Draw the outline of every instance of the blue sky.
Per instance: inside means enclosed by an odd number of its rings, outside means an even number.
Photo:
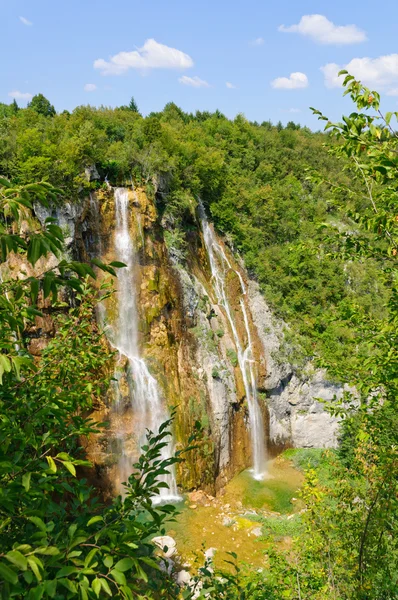
[[[398,1],[383,0],[383,16],[379,15],[377,5],[355,0],[316,1],[304,0],[201,0],[148,0],[137,2],[133,0],[69,0],[65,2],[51,0],[3,0],[0,5],[2,32],[0,40],[1,56],[0,101],[9,103],[14,95],[20,105],[25,105],[29,95],[41,92],[50,99],[58,111],[84,104],[116,106],[127,103],[133,94],[143,114],[162,109],[167,102],[174,101],[186,111],[219,109],[231,118],[241,111],[251,120],[295,121],[317,128],[319,124],[310,113],[308,106],[316,106],[334,119],[350,109],[349,101],[341,97],[337,71],[348,64],[353,73],[384,93],[389,109],[396,110],[398,97]]]

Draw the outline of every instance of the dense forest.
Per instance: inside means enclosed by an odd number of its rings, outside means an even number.
[[[397,387],[398,383],[396,265],[397,247],[397,136],[392,124],[397,114],[379,112],[380,97],[347,75],[345,83],[357,110],[335,125],[315,111],[327,125],[326,133],[314,133],[291,122],[287,126],[252,123],[239,114],[232,122],[219,112],[186,114],[173,104],[143,119],[134,103],[114,109],[81,107],[58,114],[44,96],[35,96],[26,110],[16,105],[0,105],[0,235],[2,264],[17,254],[31,267],[50,252],[62,260],[43,274],[2,280],[0,300],[1,450],[0,461],[0,585],[2,598],[162,598],[289,599],[384,600],[398,598],[397,497]],[[51,218],[40,232],[26,226],[33,203],[73,201],[108,184],[121,185],[135,181],[154,195],[163,219],[169,251],[182,263],[199,198],[230,246],[238,252],[278,316],[287,322],[290,334],[285,350],[299,366],[309,359],[328,368],[331,374],[356,386],[357,394],[329,407],[345,419],[338,451],[311,455],[301,496],[306,509],[288,547],[267,544],[268,568],[261,570],[239,565],[232,543],[230,567],[220,572],[207,563],[198,570],[189,587],[181,590],[161,563],[150,540],[176,511],[173,506],[154,506],[152,499],[164,470],[185,458],[182,450],[173,458],[162,460],[161,451],[170,423],[151,435],[128,483],[125,497],[107,503],[89,482],[89,466],[78,441],[96,428],[85,415],[109,384],[110,351],[104,344],[101,331],[93,324],[93,312],[98,299],[90,280],[96,275],[91,266],[63,254],[65,233]],[[26,352],[24,331],[40,314],[38,299],[52,304],[57,332],[37,365]],[[100,264],[96,266],[115,275],[121,264]],[[85,176],[85,169],[98,171],[98,178]],[[192,434],[193,447],[201,431]]]
[[[0,172],[18,185],[44,180],[61,189],[64,198],[75,199],[102,185],[104,180],[120,185],[133,179],[150,187],[161,181],[167,191],[159,202],[170,231],[167,240],[174,253],[183,258],[186,239],[200,197],[207,207],[216,226],[243,257],[246,266],[259,282],[267,298],[277,313],[289,323],[293,339],[288,352],[300,348],[295,357],[298,365],[315,356],[336,366],[340,379],[356,369],[368,355],[366,345],[361,342],[360,326],[365,318],[384,316],[389,293],[380,275],[378,259],[354,260],[336,256],[339,239],[356,228],[357,216],[369,207],[369,198],[362,191],[347,189],[351,179],[350,172],[344,172],[342,163],[328,153],[324,145],[335,144],[330,135],[314,133],[291,122],[284,128],[281,124],[250,123],[240,114],[232,122],[219,112],[187,114],[171,102],[160,112],[142,118],[134,101],[128,106],[113,109],[82,106],[69,113],[56,114],[50,102],[41,96],[36,96],[27,109],[19,110],[16,104],[2,106]],[[95,165],[100,179],[88,183],[83,170]],[[329,188],[338,190],[337,197]],[[320,184],[324,179],[332,185]],[[366,233],[361,236],[366,245]]]

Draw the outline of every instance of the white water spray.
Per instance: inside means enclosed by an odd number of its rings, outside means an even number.
[[[263,418],[257,395],[255,368],[252,347],[252,341],[245,301],[241,298],[240,303],[246,334],[246,347],[244,340],[240,339],[228,299],[226,291],[226,277],[228,270],[234,270],[240,280],[243,295],[247,294],[241,273],[233,268],[222,247],[217,241],[213,230],[207,220],[203,206],[199,204],[199,212],[205,244],[209,259],[212,276],[214,290],[219,304],[224,310],[230,326],[235,344],[239,366],[242,376],[248,406],[251,440],[253,456],[253,475],[255,479],[262,480],[266,472],[266,458],[264,428]]]
[[[129,221],[130,215],[128,190],[123,188],[116,188],[114,194],[116,216],[115,245],[117,260],[128,265],[118,271],[118,315],[115,330],[113,345],[128,361],[128,380],[134,416],[134,422],[138,422],[138,428],[135,432],[140,445],[144,445],[147,428],[157,434],[161,424],[170,417],[161,397],[157,382],[150,372],[144,360],[140,355],[138,340],[138,313],[136,303],[136,286],[135,275],[136,257],[132,239],[129,229]],[[169,467],[170,474],[161,476],[161,480],[168,484],[168,488],[161,488],[159,495],[154,501],[176,501],[180,500],[177,489],[174,467]],[[124,443],[126,433],[121,427],[118,435],[122,453],[119,462],[120,473],[124,482],[131,472],[131,459]],[[162,451],[162,459],[170,458],[174,449],[171,440]],[[120,403],[118,402],[116,408],[120,413]]]

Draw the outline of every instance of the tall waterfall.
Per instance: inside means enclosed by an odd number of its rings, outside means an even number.
[[[242,294],[247,295],[243,279],[239,271],[233,269],[222,247],[217,241],[212,228],[207,220],[203,206],[199,204],[199,211],[204,239],[210,265],[214,290],[219,304],[224,310],[232,332],[237,354],[238,362],[242,376],[248,407],[250,430],[253,458],[253,475],[255,479],[262,479],[266,471],[266,458],[264,428],[263,418],[257,394],[256,378],[252,347],[252,340],[246,306],[243,298],[239,301],[246,333],[246,340],[240,338],[231,309],[226,290],[226,276],[229,270],[234,270],[240,280]]]
[[[168,412],[160,393],[157,382],[149,371],[144,359],[140,355],[138,339],[138,314],[136,300],[136,292],[137,286],[135,272],[137,264],[135,250],[129,228],[130,211],[128,190],[123,188],[116,188],[114,194],[116,217],[116,225],[114,242],[117,260],[128,265],[118,271],[118,313],[112,343],[122,356],[126,357],[128,361],[128,381],[135,426],[135,433],[141,446],[144,442],[147,428],[157,434],[161,424],[169,418]],[[174,468],[170,467],[168,475],[162,476],[162,480],[167,483],[168,489],[161,487],[159,497],[154,501],[180,500],[177,490]],[[120,474],[124,482],[131,472],[131,458],[124,442],[126,434],[121,424],[119,434],[119,444],[121,448],[121,455],[119,463]],[[162,451],[162,459],[170,458],[173,448],[171,440]],[[120,401],[115,408],[120,411]]]

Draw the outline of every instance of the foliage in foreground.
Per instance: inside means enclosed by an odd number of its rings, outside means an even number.
[[[7,258],[19,258],[21,266],[26,261],[34,271],[20,279],[10,278],[4,268],[0,285],[0,441],[0,589],[2,598],[27,598],[33,600],[44,598],[152,598],[152,592],[158,597],[175,597],[174,584],[161,569],[151,538],[163,530],[163,522],[175,512],[172,506],[154,507],[152,501],[162,485],[158,479],[179,457],[161,460],[161,451],[169,434],[167,421],[156,436],[149,432],[147,446],[126,485],[125,498],[119,497],[109,504],[104,504],[98,491],[93,489],[84,476],[88,466],[80,442],[104,425],[93,422],[88,415],[104,393],[109,383],[109,353],[95,324],[93,290],[87,282],[87,275],[96,276],[91,266],[62,259],[64,240],[60,229],[50,218],[42,229],[29,217],[33,200],[45,203],[58,192],[45,183],[15,187],[3,178],[0,189],[0,240],[2,268]],[[43,319],[50,314],[57,333],[35,362],[27,351],[29,334],[36,319]],[[41,260],[51,254],[58,256],[57,266],[48,269]],[[101,268],[115,274],[113,266],[97,263]],[[64,293],[69,293],[73,308],[62,300]]]

